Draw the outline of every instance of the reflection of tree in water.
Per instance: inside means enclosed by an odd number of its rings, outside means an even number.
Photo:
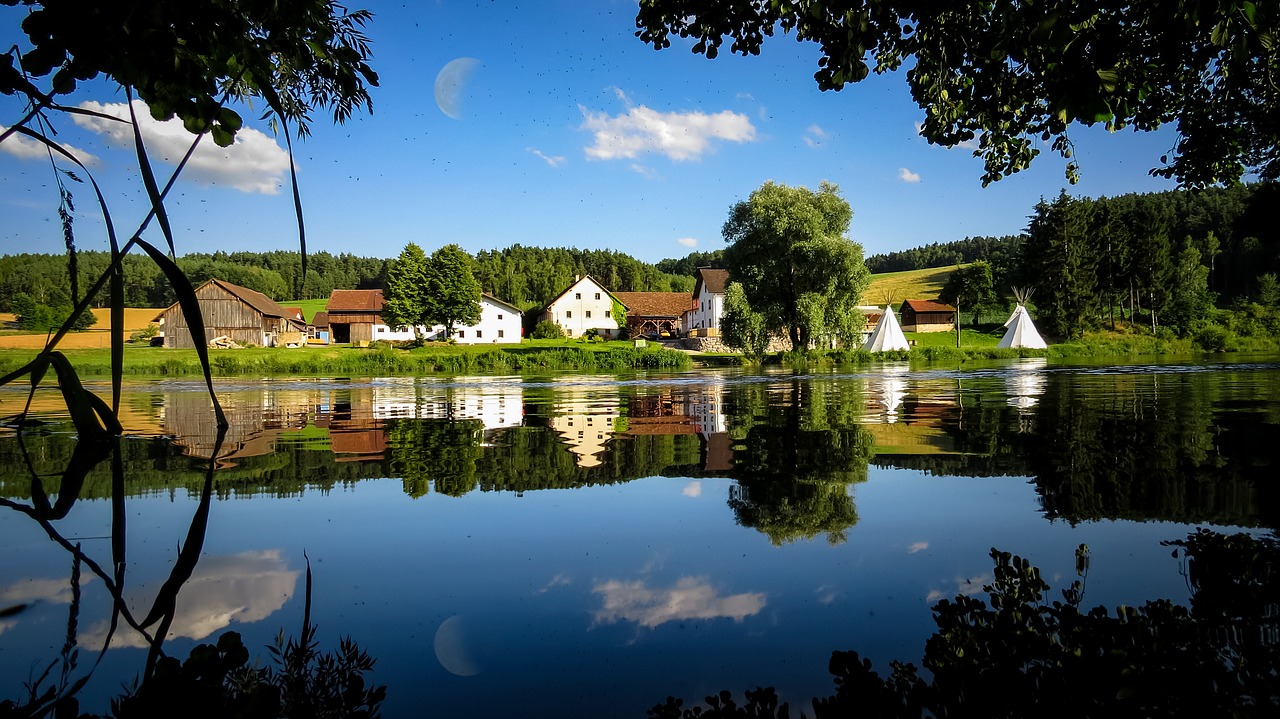
[[[1219,413],[1219,408],[1259,399],[1237,399],[1222,373],[1119,375],[1108,377],[1111,386],[1101,393],[1075,382],[1052,383],[1036,410],[1037,435],[1027,444],[1027,461],[1048,516],[1080,520],[1116,518],[1279,526],[1273,477],[1277,470],[1272,454],[1258,449],[1280,443],[1280,425],[1240,412]]]
[[[404,419],[386,421],[385,429],[390,471],[403,482],[405,493],[415,498],[427,494],[431,485],[440,493],[452,496],[462,496],[477,486],[476,463],[480,456],[483,425],[479,420],[436,420]]]
[[[874,450],[874,436],[855,421],[861,400],[859,389],[851,383],[829,383],[798,380],[782,387],[742,387],[731,395],[734,428],[738,439],[734,447],[734,467],[731,473],[738,484],[730,490],[729,503],[740,525],[754,528],[766,535],[776,545],[824,534],[833,545],[844,541],[845,531],[859,520],[848,485],[867,480],[867,462]]]
[[[855,651],[834,651],[828,666],[837,687],[834,695],[812,700],[814,719],[861,716],[913,719],[950,716],[1000,717],[1183,716],[1270,717],[1280,702],[1275,673],[1280,663],[1280,543],[1275,537],[1228,536],[1202,530],[1170,544],[1182,559],[1193,592],[1189,609],[1162,598],[1111,612],[1102,607],[1081,611],[1090,555],[1082,544],[1076,554],[1079,579],[1061,593],[1065,601],[1053,601],[1038,569],[1022,558],[992,549],[995,580],[984,588],[988,600],[960,596],[933,606],[937,630],[926,642],[921,674],[914,665],[893,661],[889,675],[883,677]],[[648,711],[652,719],[728,719],[732,717],[790,718],[792,713],[771,688],[748,691],[741,707],[727,690],[706,698],[708,706],[685,709],[681,700],[671,698]]]

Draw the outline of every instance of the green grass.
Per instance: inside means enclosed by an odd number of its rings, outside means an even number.
[[[886,294],[891,296],[893,307],[898,307],[905,299],[936,299],[946,281],[948,275],[955,270],[957,266],[875,274],[871,275],[871,284],[862,297],[862,304],[867,305],[884,306]]]
[[[279,304],[284,307],[297,307],[301,309],[303,313],[305,321],[311,322],[316,312],[324,311],[328,300],[327,298],[322,298],[318,299],[296,300],[281,301]]]
[[[342,346],[297,348],[249,348],[209,351],[211,369],[215,376],[360,376],[439,374],[501,374],[534,371],[621,371],[637,369],[681,369],[692,365],[688,354],[661,348],[637,349],[624,342],[586,343],[561,340],[539,344],[467,346],[457,345],[430,346],[409,350],[380,347],[364,349]],[[195,350],[129,346],[124,355],[123,374],[134,376],[198,376],[202,373]],[[65,354],[82,377],[110,375],[111,368],[109,349],[65,350]],[[34,351],[0,349],[0,373],[16,369],[34,356]]]

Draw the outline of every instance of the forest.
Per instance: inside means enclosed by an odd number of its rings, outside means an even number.
[[[872,256],[865,263],[874,273],[978,263],[979,267],[943,293],[946,301],[960,300],[968,309],[982,303],[1004,312],[1014,285],[1033,290],[1032,305],[1045,330],[1056,337],[1077,337],[1086,331],[1122,325],[1194,337],[1208,348],[1222,349],[1235,336],[1280,336],[1280,226],[1273,218],[1280,191],[1277,183],[1258,183],[1234,187],[1077,199],[1064,194],[1033,207],[1027,232],[1019,236],[975,237]],[[614,291],[692,291],[697,266],[724,266],[724,250],[698,252],[652,265],[617,251],[516,246],[478,252],[473,259],[471,271],[483,290],[527,310],[544,306],[579,275],[591,275]],[[391,260],[325,252],[309,254],[307,275],[303,283],[298,253],[289,251],[186,254],[177,261],[195,285],[213,276],[283,300],[327,297],[332,289],[383,288]],[[0,256],[0,312],[32,307],[67,308],[72,304],[69,268],[74,267],[80,288],[102,272],[109,258],[105,252],[81,251],[74,255],[20,254]],[[124,264],[126,306],[163,307],[175,301],[171,290],[149,258],[128,255]]]

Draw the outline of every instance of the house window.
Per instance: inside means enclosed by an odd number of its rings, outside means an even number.
[[[482,338],[482,332],[481,330],[477,330],[475,334],[476,338],[478,339]]]
[[[377,328],[379,333],[383,333],[387,331],[387,328],[383,326],[380,326]]]
[[[580,294],[582,293],[575,293],[575,299],[580,300],[582,295]]]
[[[601,294],[599,293],[595,293],[595,298],[596,300],[600,300],[601,298]]]
[[[606,310],[604,315],[606,319],[611,318],[611,310]]]
[[[498,335],[497,333],[498,338],[503,338],[504,336],[504,330],[498,329],[500,330],[497,330]]]
[[[503,314],[499,313],[498,315],[497,313],[497,320],[501,320],[504,318]]]
[[[567,318],[572,318],[572,311],[566,311],[565,316]]]
[[[590,312],[589,310],[585,312],[585,318],[590,319],[592,315],[591,314],[591,310]]]
[[[457,333],[458,338],[464,338],[465,336],[465,332],[461,330],[460,329]]]

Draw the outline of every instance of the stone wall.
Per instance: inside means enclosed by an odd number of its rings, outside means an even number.
[[[736,350],[724,344],[721,337],[685,337],[680,341],[684,347],[693,351],[711,353],[736,353]],[[766,353],[772,353],[791,350],[791,345],[789,338],[781,337],[773,337],[766,349]]]

